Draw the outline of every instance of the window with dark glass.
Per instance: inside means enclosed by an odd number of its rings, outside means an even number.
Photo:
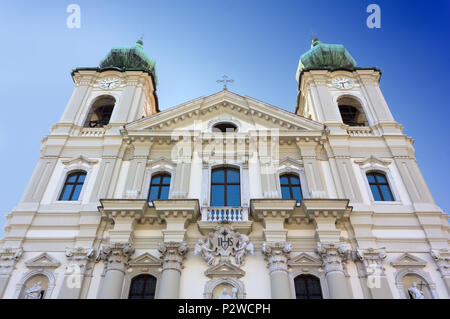
[[[240,206],[240,170],[235,168],[227,167],[220,167],[222,168],[213,169],[211,175],[211,206]]]
[[[220,132],[224,133],[229,132],[237,132],[237,126],[231,123],[219,123],[215,125],[214,124],[212,131],[215,132]]]
[[[296,295],[296,299],[322,299],[322,293],[321,289],[320,280],[316,277],[312,275],[301,275],[294,278],[294,283]]]
[[[302,192],[301,187],[300,180],[298,176],[293,174],[286,174],[281,176],[280,177],[280,182],[282,197],[284,199],[296,199],[299,204],[302,199]]]
[[[381,173],[375,172],[367,173],[368,182],[375,201],[395,201],[391,191],[389,184],[385,175]]]
[[[130,289],[128,299],[155,299],[156,281],[156,277],[149,275],[139,275],[134,277],[131,281]]]
[[[77,201],[81,192],[85,180],[86,174],[86,172],[82,171],[78,171],[68,175],[59,198],[60,201]]]
[[[171,176],[168,174],[162,173],[164,174],[158,174],[153,176],[151,180],[151,182],[148,199],[149,202],[153,200],[160,199],[168,199],[169,193]]]

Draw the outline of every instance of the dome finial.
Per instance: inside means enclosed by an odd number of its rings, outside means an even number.
[[[136,44],[141,45],[139,46],[143,46],[143,42],[144,34],[143,32],[137,41]]]
[[[321,42],[318,38],[316,33],[314,32],[312,32],[312,37],[311,35],[312,40],[311,47],[312,48],[321,43]]]

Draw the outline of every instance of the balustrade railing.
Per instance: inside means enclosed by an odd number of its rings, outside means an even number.
[[[219,222],[223,221],[234,222],[239,222],[248,221],[248,207],[202,207],[202,221],[211,222]]]

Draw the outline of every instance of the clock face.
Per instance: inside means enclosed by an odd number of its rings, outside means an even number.
[[[332,83],[336,88],[341,89],[350,89],[354,86],[354,82],[351,79],[340,77],[336,78],[333,78]]]
[[[107,78],[109,79],[105,79],[100,82],[100,87],[104,89],[113,89],[120,85],[120,80],[116,78]]]

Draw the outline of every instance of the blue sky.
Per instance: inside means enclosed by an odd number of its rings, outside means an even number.
[[[437,203],[447,213],[450,207],[448,192],[450,147],[447,123],[450,113],[449,97],[450,2],[445,0],[423,1],[365,1],[357,0],[335,1],[303,1],[299,0],[263,1],[248,0],[120,1],[38,1],[1,1],[0,2],[0,38],[2,42],[0,53],[0,106],[2,122],[0,126],[0,164],[2,168],[0,188],[0,227],[3,228],[4,216],[18,203],[39,157],[40,141],[60,118],[72,92],[71,70],[76,67],[96,66],[112,46],[132,45],[143,32],[145,51],[156,60],[159,79],[158,94],[161,110],[198,97],[212,94],[222,88],[215,82],[225,73],[235,80],[229,90],[261,100],[294,112],[297,90],[295,75],[299,57],[310,48],[311,33],[315,32],[324,43],[343,43],[361,67],[379,67],[382,71],[381,88],[396,120],[405,127],[405,133],[414,139],[418,163]],[[366,6],[376,2],[381,8],[381,29],[368,29],[366,25]],[[68,29],[66,8],[71,2],[81,6],[81,29]]]

